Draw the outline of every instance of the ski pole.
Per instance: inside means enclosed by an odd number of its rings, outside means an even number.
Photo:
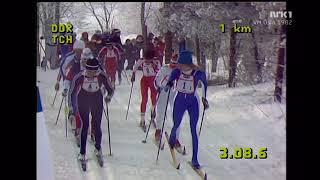
[[[108,104],[106,107],[107,107],[107,114],[104,108],[103,111],[104,109],[104,113],[106,117],[108,127],[108,131],[109,145],[109,152],[111,157],[111,140],[110,133],[111,135],[110,131],[109,118],[108,108]]]
[[[130,105],[131,98],[133,86],[133,81],[132,83],[130,93],[128,105],[126,115],[126,121],[127,119],[128,113]]]
[[[56,91],[52,105],[53,107],[55,102],[56,96],[58,91]]]
[[[65,126],[66,130],[65,128],[66,132],[65,131],[66,135],[66,139],[67,137],[67,120],[68,118],[67,107],[68,109],[67,105],[67,101],[65,101]]]
[[[145,138],[142,142],[142,143],[146,143],[147,141],[146,142],[148,135],[148,134],[151,124],[152,120],[150,120],[150,122],[148,126],[148,130],[147,130]]]
[[[205,109],[203,109],[202,118],[200,128],[198,137],[199,136],[200,138],[201,128],[202,130],[202,125],[204,117]]]
[[[126,71],[125,70],[123,71],[127,80],[128,84],[130,84],[130,82],[127,75]]]
[[[170,95],[170,92],[171,88],[170,88],[168,93],[166,105],[165,110],[165,114],[164,119],[162,125],[160,137],[160,141],[159,143],[157,155],[156,162],[157,164],[159,155],[161,144],[163,131],[165,123],[167,111],[168,104]]]
[[[55,125],[57,125],[58,119],[59,119],[59,115],[61,110],[62,104],[65,98],[66,97],[63,97],[61,102],[59,110],[56,121]]]

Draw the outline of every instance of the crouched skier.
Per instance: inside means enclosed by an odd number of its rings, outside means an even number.
[[[97,157],[102,167],[103,162],[101,146],[102,133],[101,128],[101,122],[103,111],[103,96],[106,103],[109,103],[113,95],[114,90],[111,86],[107,76],[104,72],[99,69],[99,63],[97,59],[94,58],[87,60],[85,70],[77,74],[74,78],[70,87],[69,96],[73,96],[77,92],[76,89],[80,88],[77,97],[78,110],[80,115],[81,120],[80,143],[80,152],[78,155],[78,159],[82,164],[86,162],[85,153],[86,155],[86,148],[87,136],[89,124],[89,115],[91,112],[92,119],[95,123],[94,122],[95,136],[95,148],[94,152]],[[102,95],[101,87],[103,86],[108,91],[108,95]]]

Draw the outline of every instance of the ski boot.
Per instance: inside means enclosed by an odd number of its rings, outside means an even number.
[[[94,152],[98,162],[101,167],[103,167],[104,162],[103,161],[103,156],[101,148],[100,150],[98,150],[95,148]]]
[[[158,142],[160,141],[161,133],[161,129],[156,129],[155,134],[155,141]]]
[[[83,171],[86,171],[87,167],[86,163],[87,161],[84,154],[83,155],[80,153],[79,153],[77,158],[81,165],[81,167]]]
[[[185,147],[182,148],[181,144],[180,144],[179,140],[176,140],[176,144],[175,142],[174,147],[176,150],[176,151],[183,155],[187,154],[186,153]]]
[[[146,131],[145,118],[145,113],[141,113],[141,120],[139,124],[139,125],[145,133]]]

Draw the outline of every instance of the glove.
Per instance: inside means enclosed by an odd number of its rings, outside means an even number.
[[[209,104],[206,98],[202,97],[202,102],[205,110],[209,108]]]
[[[135,74],[132,74],[131,80],[132,84],[135,80]]]
[[[164,87],[164,91],[167,92],[168,92],[169,88],[170,90],[172,86],[173,88],[173,82],[169,81],[168,81],[167,85]]]
[[[55,90],[58,91],[59,91],[59,82],[56,82],[55,86]]]
[[[67,96],[68,90],[69,89],[64,89],[62,93],[62,96],[65,97]]]
[[[107,105],[111,100],[111,95],[110,97],[109,95],[105,97],[104,100]]]

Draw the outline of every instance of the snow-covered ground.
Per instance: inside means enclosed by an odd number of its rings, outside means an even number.
[[[224,86],[208,87],[208,97],[210,108],[206,112],[199,143],[199,160],[208,174],[208,179],[217,180],[285,180],[286,173],[286,105],[272,102],[273,82],[253,86],[229,89]],[[188,166],[187,161],[191,160],[192,148],[189,121],[186,114],[182,123],[180,139],[186,145],[187,153],[186,157],[176,154],[181,163],[181,170],[173,169],[170,153],[167,144],[160,154],[158,164],[155,163],[157,152],[157,148],[151,141],[154,136],[154,128],[150,129],[147,145],[141,142],[146,136],[138,126],[140,118],[140,90],[138,80],[134,85],[130,109],[127,122],[125,118],[130,89],[129,83],[123,78],[122,84],[116,87],[116,91],[109,108],[111,133],[112,156],[109,156],[107,128],[107,122],[104,115],[102,121],[102,127],[103,133],[102,146],[105,156],[105,166],[101,169],[94,160],[93,147],[91,143],[87,143],[87,157],[89,158],[87,172],[82,172],[76,160],[76,154],[80,151],[75,144],[74,137],[69,130],[68,138],[65,137],[65,128],[64,113],[62,108],[58,125],[55,125],[61,99],[61,90],[58,95],[54,107],[50,106],[55,94],[54,87],[57,71],[43,71],[38,69],[37,78],[41,96],[53,156],[55,176],[56,180],[76,180],[81,179],[100,180],[139,180],[143,179],[156,180],[164,179],[169,180],[191,180],[200,179],[198,175]],[[221,146],[227,147],[231,153],[234,147],[251,147],[255,153],[262,147],[267,147],[268,159],[219,159]],[[170,117],[166,123],[165,131],[169,131],[172,126],[172,121]],[[138,71],[136,80],[140,79],[141,73]],[[149,117],[150,109],[145,117]],[[199,127],[201,118],[199,117]]]

